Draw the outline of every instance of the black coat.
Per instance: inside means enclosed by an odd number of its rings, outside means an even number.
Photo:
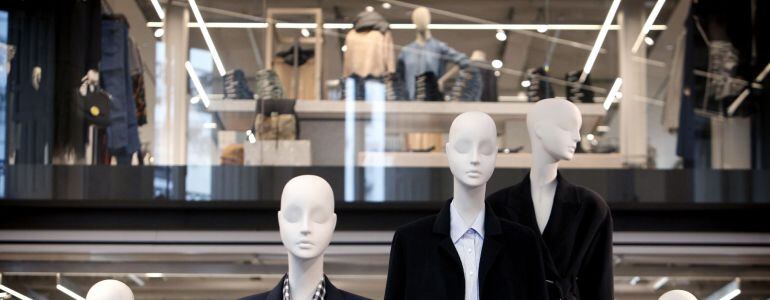
[[[434,299],[464,299],[465,280],[461,261],[450,236],[450,199],[437,215],[423,218],[400,228],[396,231],[391,248],[389,268],[385,296],[385,300]],[[544,270],[540,247],[536,233],[525,227],[514,223],[498,219],[487,203],[484,227],[485,232],[478,272],[480,299],[524,299],[529,300],[546,298]]]
[[[545,245],[546,275],[551,283],[548,288],[551,299],[573,299],[596,300],[613,299],[612,218],[608,206],[600,196],[589,189],[571,184],[560,173],[557,177],[557,186],[550,218],[541,236]],[[489,196],[487,200],[497,214],[502,218],[524,225],[539,233],[532,200],[529,174],[519,184],[503,189]]]
[[[367,300],[369,299],[336,288],[326,276],[324,276],[326,287],[326,293],[325,300]],[[245,297],[239,300],[282,300],[283,282],[287,275],[285,275],[274,288],[270,291],[258,294]]]

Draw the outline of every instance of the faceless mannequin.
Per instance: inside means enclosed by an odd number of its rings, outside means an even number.
[[[425,7],[418,7],[413,11],[412,16],[412,20],[416,27],[416,37],[415,41],[420,45],[424,45],[426,40],[431,38],[430,30],[428,27],[431,22],[431,15],[429,10]]]
[[[86,300],[134,300],[134,296],[130,288],[125,284],[116,280],[109,279],[101,281],[93,285],[87,293]]]
[[[695,296],[688,292],[683,290],[673,290],[663,294],[659,299],[660,300],[698,300]]]
[[[486,185],[494,170],[497,151],[497,137],[496,126],[492,118],[483,112],[466,112],[455,118],[450,128],[449,139],[445,146],[450,169],[454,177],[454,198],[453,203],[458,210],[465,224],[470,226],[484,206]]]
[[[450,78],[456,75],[459,71],[461,67],[455,65],[446,72],[446,74],[439,79],[438,84],[440,89],[443,90],[445,82]],[[479,50],[474,50],[469,58],[471,61],[484,62],[486,61],[486,55],[483,51]]]
[[[571,160],[574,156],[576,145],[580,140],[580,130],[582,123],[582,117],[580,112],[574,104],[562,98],[552,98],[538,101],[527,115],[526,121],[532,149],[532,164],[530,176],[532,199],[535,210],[537,224],[542,234],[549,220],[557,186],[557,180],[558,162],[564,160]]]
[[[318,284],[324,277],[323,264],[324,252],[329,245],[336,225],[337,217],[334,211],[334,197],[332,189],[328,183],[320,177],[312,175],[303,175],[291,179],[285,186],[282,193],[280,210],[278,216],[281,239],[288,252],[288,275],[290,290],[293,299],[311,299]]]
[[[481,50],[474,50],[471,55],[470,58],[470,60],[475,61],[486,61],[486,53]]]

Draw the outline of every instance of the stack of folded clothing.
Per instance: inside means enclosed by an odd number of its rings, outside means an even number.
[[[239,69],[228,71],[223,78],[224,82],[224,99],[253,99],[254,94],[248,87],[246,79],[243,71]]]
[[[438,79],[435,73],[429,71],[422,74],[416,76],[416,80],[415,85],[416,85],[415,100],[422,101],[443,101],[443,96],[438,87]]]
[[[450,100],[457,101],[479,101],[481,97],[483,84],[479,68],[475,66],[469,65],[468,67],[461,69],[454,83],[449,92]]]
[[[276,73],[276,72],[270,69],[267,69],[258,71],[256,75],[257,87],[257,93],[258,99],[284,99],[284,93],[283,88],[281,82]]]

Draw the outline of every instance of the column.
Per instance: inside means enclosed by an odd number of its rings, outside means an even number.
[[[643,25],[648,13],[645,9],[643,0],[624,0],[621,5],[617,17],[617,21],[621,28],[618,32],[619,58],[619,76],[624,80],[621,89],[623,97],[619,100],[620,142],[620,152],[626,165],[632,167],[645,167],[647,160],[648,148],[647,106],[646,97],[646,65],[640,60],[633,59],[634,55],[643,57],[647,54],[644,44],[635,55],[630,51]]]

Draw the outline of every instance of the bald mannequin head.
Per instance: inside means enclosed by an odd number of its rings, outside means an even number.
[[[674,290],[667,292],[660,297],[659,300],[698,300],[695,296],[688,292],[683,290]]]
[[[527,115],[526,120],[533,153],[540,151],[553,158],[554,161],[567,160],[571,160],[574,156],[576,145],[580,140],[580,129],[582,125],[582,115],[578,108],[573,103],[562,98],[551,98],[538,101]]]
[[[282,242],[291,255],[304,259],[311,259],[321,256],[329,245],[336,225],[337,216],[334,212],[334,195],[331,187],[323,178],[313,175],[303,175],[291,179],[284,187],[281,199],[281,208],[278,214],[279,226]]]
[[[86,297],[86,300],[134,300],[134,296],[130,288],[125,284],[116,280],[109,279],[101,281],[93,285],[89,290]]]
[[[418,7],[413,11],[412,16],[412,21],[416,26],[417,31],[425,31],[428,27],[431,22],[431,15],[429,10],[425,7]]]
[[[497,151],[497,134],[495,122],[490,116],[484,113],[475,111],[464,113],[456,117],[451,125],[446,150],[449,165],[454,177],[462,184],[471,187],[477,187],[486,184],[494,170]]]

